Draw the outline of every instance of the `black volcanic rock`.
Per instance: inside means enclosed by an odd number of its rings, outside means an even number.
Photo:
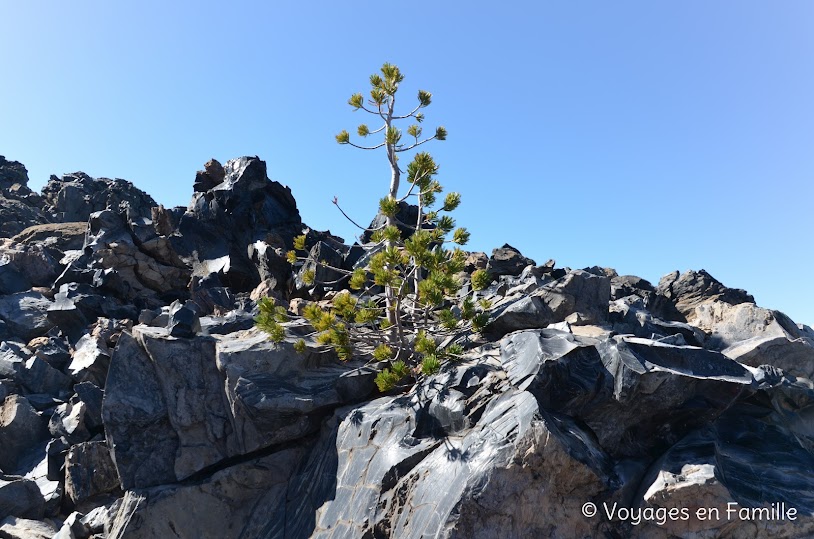
[[[487,265],[487,269],[493,276],[510,275],[518,276],[524,268],[529,265],[535,265],[534,260],[524,257],[517,249],[505,243],[502,247],[494,249]]]
[[[194,276],[205,277],[213,272],[219,275],[221,283],[236,292],[249,292],[260,283],[259,269],[250,257],[249,246],[260,240],[272,245],[276,237],[289,249],[293,244],[293,237],[301,233],[303,226],[295,201],[289,188],[268,179],[265,162],[256,157],[242,157],[225,163],[223,181],[204,192],[195,192],[185,215],[181,217],[177,230],[170,238],[173,248],[194,267]]]
[[[41,224],[49,222],[49,218],[41,211],[42,203],[40,196],[29,189],[27,185],[28,181],[28,175],[25,166],[15,161],[9,161],[4,157],[0,155],[0,238],[11,237],[30,226]]]
[[[16,184],[23,186],[27,186],[28,180],[28,175],[27,170],[23,164],[15,161],[8,161],[4,156],[0,155],[0,190],[9,190]]]
[[[692,270],[682,273],[676,271],[666,275],[660,279],[656,291],[659,296],[670,301],[683,319],[678,321],[686,321],[692,318],[696,307],[706,302],[715,301],[721,301],[733,305],[744,303],[754,303],[754,298],[742,289],[728,288],[703,269],[699,271]],[[676,319],[669,315],[669,310],[665,309],[661,314],[663,319]],[[653,304],[654,313],[658,314],[659,304]]]
[[[6,196],[0,190],[0,238],[7,238],[12,237],[29,227],[41,224],[48,223],[49,219],[37,208],[15,199]]]
[[[151,214],[151,208],[157,206],[156,202],[147,194],[134,186],[131,182],[121,179],[93,178],[82,172],[76,172],[58,177],[52,175],[42,192],[45,213],[50,215],[52,220],[62,222],[87,221],[91,213],[109,209],[115,212],[127,211],[130,216],[139,216],[149,218]]]
[[[285,260],[295,235],[305,234],[305,250],[323,264],[309,264],[321,281],[345,278],[326,266],[361,267],[378,251],[304,226],[290,190],[268,179],[263,161],[247,156],[221,164],[211,159],[197,175],[190,207],[166,209],[127,183],[72,174],[51,181],[42,198],[28,188],[25,166],[0,158],[0,233],[35,224],[0,244],[0,537],[91,538],[216,537],[223,539],[390,537],[553,537],[657,538],[676,537],[814,537],[814,331],[777,311],[760,308],[746,292],[728,288],[702,270],[666,275],[656,288],[643,279],[599,266],[578,270],[537,265],[507,244],[491,254],[471,253],[460,273],[461,295],[471,294],[471,272],[489,269],[490,285],[472,296],[490,318],[484,332],[476,335],[463,324],[436,334],[435,316],[402,318],[402,327],[424,327],[442,348],[453,342],[463,350],[431,376],[414,369],[401,386],[381,394],[373,380],[386,363],[369,362],[364,347],[346,362],[317,340],[302,313],[309,304],[330,310],[336,290],[302,283],[303,264]],[[639,523],[604,516],[604,505],[638,511],[716,505],[723,513],[732,502],[754,509],[781,502],[800,511],[796,521],[695,520]],[[267,295],[287,311],[281,343],[253,327],[259,298]],[[402,234],[411,233],[415,207],[402,206]],[[380,335],[359,323],[356,337],[376,346]],[[587,500],[600,509],[594,519],[582,515]],[[381,299],[381,286],[364,293]]]

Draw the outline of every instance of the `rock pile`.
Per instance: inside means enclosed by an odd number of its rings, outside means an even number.
[[[290,189],[268,179],[264,163],[254,156],[208,164],[197,174],[189,207],[166,209],[124,180],[93,179],[81,172],[53,178],[39,195],[28,189],[25,166],[0,159],[0,538],[251,538],[344,537],[801,537],[814,535],[814,331],[775,311],[758,307],[745,291],[728,288],[704,271],[667,274],[657,285],[604,268],[557,268],[552,259],[540,266],[509,245],[468,257],[464,288],[473,270],[487,269],[493,282],[480,296],[491,301],[490,322],[483,335],[459,334],[466,356],[403,393],[380,395],[372,382],[377,370],[361,357],[345,363],[316,342],[307,341],[305,353],[294,352],[294,339],[275,344],[253,328],[256,299],[268,295],[290,309],[292,334],[307,333],[298,315],[307,302],[327,300],[346,284],[328,268],[314,268],[329,285],[305,286],[302,267],[292,267],[284,258],[296,235],[306,233],[306,248],[338,267],[349,269],[363,262],[371,246],[344,247],[342,239],[304,226]]]

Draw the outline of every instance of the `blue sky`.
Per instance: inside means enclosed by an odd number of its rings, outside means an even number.
[[[539,262],[553,257],[561,267],[608,266],[655,282],[668,271],[705,268],[728,286],[747,289],[761,306],[782,310],[799,322],[814,324],[812,225],[814,186],[814,4],[808,1],[568,2],[445,2],[441,5],[369,2],[313,2],[295,7],[293,2],[119,2],[97,1],[49,2],[31,0],[0,3],[0,153],[29,167],[32,187],[40,188],[50,175],[83,170],[93,176],[128,178],[166,206],[188,204],[195,172],[212,156],[222,161],[243,155],[258,155],[267,162],[270,177],[291,187],[305,223],[352,239],[355,232],[330,203],[334,195],[358,221],[368,221],[386,190],[389,173],[385,155],[337,145],[333,135],[367,120],[345,104],[351,93],[368,90],[367,77],[386,61],[397,64],[406,76],[398,97],[409,107],[419,87],[434,94],[425,125],[445,125],[449,140],[424,146],[441,166],[440,182],[464,197],[455,218],[473,234],[469,249],[488,251],[508,242]]]

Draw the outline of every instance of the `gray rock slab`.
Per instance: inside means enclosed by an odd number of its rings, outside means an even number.
[[[112,453],[124,489],[175,482],[175,456],[179,446],[178,436],[170,422],[168,409],[156,370],[148,355],[130,334],[123,332],[114,351],[107,382],[102,411],[107,441]]]
[[[258,537],[256,530],[258,523],[251,520],[252,511],[258,504],[273,505],[285,499],[289,477],[296,468],[304,452],[304,447],[288,449],[226,468],[195,484],[166,486],[127,492],[110,529],[109,539],[151,539],[161,537],[176,537],[184,539],[232,539]]]
[[[125,489],[152,486],[181,480],[228,458],[249,453],[276,444],[294,440],[318,431],[322,419],[332,413],[333,408],[349,400],[358,400],[371,392],[375,371],[360,370],[358,362],[341,363],[332,352],[318,350],[312,343],[302,355],[294,351],[293,342],[271,343],[265,335],[255,330],[221,337],[198,336],[193,339],[171,337],[165,328],[135,326],[132,337],[124,333],[114,351],[103,408],[103,415],[107,436]],[[136,472],[146,461],[156,467],[154,477],[140,476]],[[153,447],[159,436],[162,440],[159,448]]]
[[[52,302],[37,292],[23,292],[0,297],[0,319],[4,320],[8,329],[26,342],[36,337],[45,335],[54,325],[47,320],[47,312]]]
[[[25,459],[27,452],[48,437],[48,433],[45,419],[30,405],[25,397],[17,395],[7,397],[0,408],[0,455],[0,468],[7,473],[15,472]]]

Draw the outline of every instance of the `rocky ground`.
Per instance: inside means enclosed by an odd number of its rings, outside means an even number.
[[[296,317],[306,302],[329,299],[335,290],[306,287],[283,255],[303,230],[316,259],[351,269],[365,253],[361,246],[346,248],[340,238],[304,226],[290,189],[267,179],[265,163],[254,157],[209,164],[197,174],[189,207],[166,209],[128,182],[71,174],[51,179],[40,194],[31,191],[23,164],[0,160],[0,538],[108,538],[493,537],[619,538],[812,537],[814,526],[814,331],[775,311],[758,307],[745,291],[727,288],[703,270],[668,274],[656,285],[606,268],[558,269],[553,261],[538,265],[509,246],[469,255],[467,272],[486,267],[495,281],[482,295],[493,302],[485,335],[458,335],[467,355],[406,392],[378,393],[372,380],[377,371],[362,358],[346,363],[312,341],[303,355],[294,352],[292,339],[275,345],[253,327],[257,299],[268,295],[290,309],[292,335],[304,324]]]

